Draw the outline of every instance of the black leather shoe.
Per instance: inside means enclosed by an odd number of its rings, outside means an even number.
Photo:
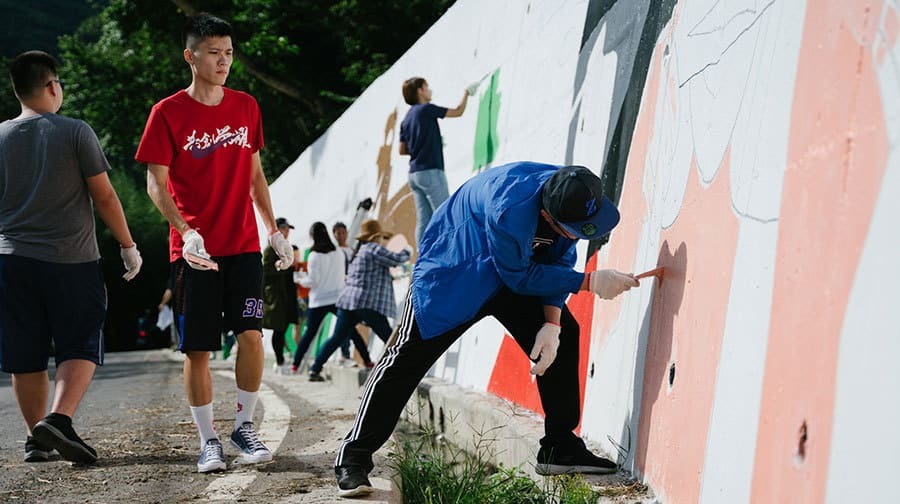
[[[69,418],[58,414],[52,413],[36,424],[32,430],[33,438],[45,447],[55,449],[65,460],[86,464],[96,462],[98,453],[81,439],[73,429]]]
[[[350,497],[361,496],[370,494],[373,490],[372,486],[367,476],[367,472],[360,466],[352,466],[342,466],[334,468],[338,484],[338,493],[340,497]]]
[[[571,446],[561,447],[541,447],[537,456],[537,464],[534,471],[541,476],[579,473],[590,474],[610,474],[618,471],[618,465],[608,459],[596,456],[587,449],[582,442]]]
[[[44,462],[49,460],[49,457],[53,449],[45,446],[40,443],[31,436],[27,436],[25,447],[25,451],[24,462]]]

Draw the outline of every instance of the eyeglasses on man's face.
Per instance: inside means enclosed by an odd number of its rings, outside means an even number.
[[[64,90],[65,86],[65,82],[63,80],[59,79],[53,79],[45,84],[45,86],[51,86],[54,82],[59,84],[61,90]]]

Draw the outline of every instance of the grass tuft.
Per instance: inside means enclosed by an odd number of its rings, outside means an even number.
[[[482,436],[470,452],[446,443],[442,437],[426,431],[422,431],[409,435],[403,435],[396,439],[387,457],[394,472],[394,479],[401,490],[403,502],[409,504],[595,504],[601,494],[592,489],[580,475],[568,475],[545,478],[543,486],[533,480],[518,468],[495,467],[489,463],[491,453],[489,443]]]

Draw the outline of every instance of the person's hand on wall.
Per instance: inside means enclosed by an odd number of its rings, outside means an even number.
[[[280,231],[276,230],[275,232],[269,235],[268,241],[279,258],[275,263],[276,269],[281,270],[285,270],[293,268],[294,258],[293,248],[289,242]]]
[[[467,86],[466,88],[466,92],[469,96],[473,96],[477,91],[480,83],[480,81],[475,81]]]
[[[561,329],[559,325],[549,322],[545,322],[537,334],[534,346],[529,356],[533,360],[538,361],[532,365],[531,374],[542,376],[554,361],[556,357],[559,344],[559,336]]]
[[[640,283],[632,275],[624,273],[611,269],[606,269],[595,271],[590,273],[590,279],[589,283],[590,289],[593,293],[604,299],[613,299],[623,292],[628,290],[633,287],[637,287]]]

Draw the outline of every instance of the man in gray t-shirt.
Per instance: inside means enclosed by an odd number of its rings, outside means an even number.
[[[28,257],[54,263],[80,263],[99,260],[100,256],[97,243],[90,195],[86,189],[85,179],[107,172],[110,167],[91,128],[82,121],[53,114],[43,114],[24,117],[0,123],[0,186],[3,190],[0,217],[0,253]]]
[[[97,365],[103,365],[103,325],[106,313],[106,295],[95,231],[92,204],[121,246],[121,255],[126,271],[124,278],[130,281],[139,271],[142,261],[129,229],[119,200],[107,176],[109,166],[94,132],[85,122],[57,115],[63,99],[63,83],[59,78],[55,58],[41,51],[30,51],[17,56],[10,65],[10,75],[22,112],[17,118],[0,123],[0,369],[13,375],[14,392],[28,431],[25,447],[26,462],[45,461],[54,449],[66,460],[91,464],[97,459],[96,451],[81,440],[72,427],[72,417],[92,378]],[[52,342],[54,351],[58,384],[49,416],[46,410],[49,389],[48,364]]]

